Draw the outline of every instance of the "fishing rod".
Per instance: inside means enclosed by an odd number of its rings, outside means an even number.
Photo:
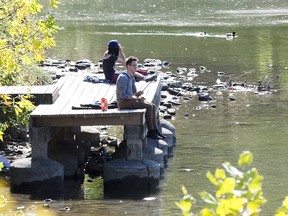
[[[144,87],[145,88],[140,91],[143,91],[154,81],[152,80]]]
[[[145,89],[139,90],[144,93],[144,90],[151,84],[153,80],[149,81],[149,83],[143,88]],[[137,98],[141,96],[143,94],[141,94],[137,96]]]

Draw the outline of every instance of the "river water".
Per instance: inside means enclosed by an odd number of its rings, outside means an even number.
[[[113,0],[62,0],[58,9],[54,13],[62,30],[56,35],[57,47],[48,52],[51,58],[76,60],[87,59],[97,62],[105,51],[109,40],[116,39],[120,41],[127,56],[134,55],[142,61],[146,58],[153,58],[172,62],[167,70],[175,73],[178,67],[198,69],[202,65],[212,72],[200,74],[191,82],[196,85],[212,85],[219,78],[223,81],[234,80],[255,84],[258,80],[269,82],[276,91],[270,94],[255,94],[251,92],[236,92],[232,95],[235,101],[229,101],[232,92],[212,93],[214,109],[207,108],[195,98],[178,106],[175,119],[170,121],[176,127],[177,145],[165,171],[165,178],[161,180],[159,192],[151,195],[156,200],[150,201],[139,199],[110,199],[104,197],[101,177],[87,181],[78,189],[77,197],[67,200],[53,202],[49,210],[42,211],[41,215],[48,212],[60,215],[181,215],[174,203],[182,198],[181,185],[185,185],[189,192],[197,198],[196,211],[203,205],[197,193],[207,190],[213,194],[215,190],[205,177],[207,171],[214,172],[223,162],[228,161],[236,165],[239,154],[247,149],[254,154],[254,165],[264,177],[263,189],[265,198],[269,200],[262,209],[261,215],[272,215],[288,193],[287,148],[288,123],[287,119],[288,61],[288,8],[287,1],[281,0],[183,0],[163,0],[159,1],[151,0],[136,1],[130,0],[117,1]],[[12,194],[18,205],[28,206],[36,203],[28,196]],[[237,38],[226,40],[225,33],[236,31]],[[72,210],[68,212],[62,211],[65,206]],[[218,77],[219,72],[225,72],[223,77]],[[207,32],[206,37],[201,36],[201,32]]]

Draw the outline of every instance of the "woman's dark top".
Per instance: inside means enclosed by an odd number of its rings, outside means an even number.
[[[110,57],[106,59],[104,58],[102,62],[103,70],[105,76],[105,80],[106,79],[110,81],[112,81],[112,78],[115,72],[115,67],[114,69],[115,63],[118,58],[117,56],[111,55]]]

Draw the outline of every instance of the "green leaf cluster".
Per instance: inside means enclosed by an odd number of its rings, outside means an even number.
[[[196,215],[205,216],[220,216],[228,215],[230,216],[247,215],[251,216],[258,215],[261,209],[261,206],[267,202],[263,195],[262,186],[263,178],[255,167],[249,168],[253,161],[253,155],[249,151],[245,151],[239,156],[238,163],[238,167],[236,167],[227,162],[222,164],[223,168],[215,170],[215,173],[207,172],[207,178],[217,189],[214,195],[205,191],[199,193],[200,197],[207,205]],[[195,200],[192,196],[188,194],[186,188],[182,185],[182,191],[184,195],[180,202],[176,202],[176,204],[181,211],[183,215],[193,215],[192,211],[192,207]],[[281,206],[275,213],[276,216],[288,215],[288,197],[286,197]]]
[[[29,120],[29,114],[34,110],[35,106],[31,103],[30,99],[30,95],[20,95],[18,96],[13,98],[8,95],[0,95],[0,122],[4,122],[4,124],[2,124],[2,130],[5,131],[8,127],[19,128],[24,127],[28,124]],[[1,124],[0,126],[0,140],[3,140],[3,131],[1,134]]]

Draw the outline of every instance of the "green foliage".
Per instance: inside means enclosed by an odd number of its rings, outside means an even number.
[[[188,192],[184,186],[182,186],[182,192],[184,195],[184,196],[180,202],[176,202],[176,204],[181,210],[183,215],[185,216],[189,216],[189,212],[192,207],[193,203],[194,205],[195,200],[192,196],[188,194]]]
[[[24,95],[26,96],[20,95],[15,98],[11,98],[10,96],[6,95],[0,95],[0,122],[4,122],[6,123],[0,124],[0,130],[2,125],[3,131],[9,127],[18,128],[24,127],[28,125],[29,121],[29,115],[31,112],[35,107],[31,102],[29,99],[30,99],[30,95]],[[3,133],[2,131],[2,136],[0,133],[0,140],[4,139],[2,137]]]
[[[263,204],[268,201],[263,196],[262,187],[263,177],[258,172],[256,168],[249,168],[253,161],[253,155],[248,151],[244,151],[239,157],[238,164],[238,168],[227,162],[222,164],[224,169],[216,169],[214,174],[207,172],[207,178],[217,189],[215,196],[205,191],[200,193],[199,194],[201,198],[207,205],[196,215],[205,216],[220,216],[228,215],[232,216],[243,215],[258,215]],[[183,185],[182,187],[182,191],[184,195],[180,202],[176,202],[176,204],[184,216],[193,215],[192,211],[192,207],[195,200],[187,191]],[[280,216],[288,215],[288,197],[286,197],[281,206],[276,212],[275,215]]]
[[[38,0],[2,0],[0,3],[0,21],[1,25],[0,32],[0,85],[27,85],[42,84],[43,73],[36,74],[38,76],[32,76],[31,71],[38,71],[30,66],[45,59],[45,53],[46,49],[56,45],[53,35],[60,29],[55,23],[54,17],[48,13],[45,17],[42,13],[43,6]],[[0,140],[3,140],[3,133],[9,126],[18,124],[17,121],[21,124],[27,123],[27,119],[33,106],[29,101],[28,97],[19,97],[16,99],[12,99],[5,95],[0,95],[0,105],[1,109],[0,118]],[[59,1],[53,0],[49,0],[50,6],[53,7],[57,7]]]
[[[45,17],[40,17],[39,14],[44,6],[36,0],[3,0],[0,4],[0,19],[1,23],[0,36],[0,57],[1,55],[0,64],[0,83],[3,85],[9,85],[14,84],[14,80],[21,72],[21,68],[34,62],[44,60],[45,49],[56,45],[52,34],[56,33],[59,27],[55,25],[53,16],[49,15]],[[57,5],[56,1],[51,1],[51,5],[55,7]]]

